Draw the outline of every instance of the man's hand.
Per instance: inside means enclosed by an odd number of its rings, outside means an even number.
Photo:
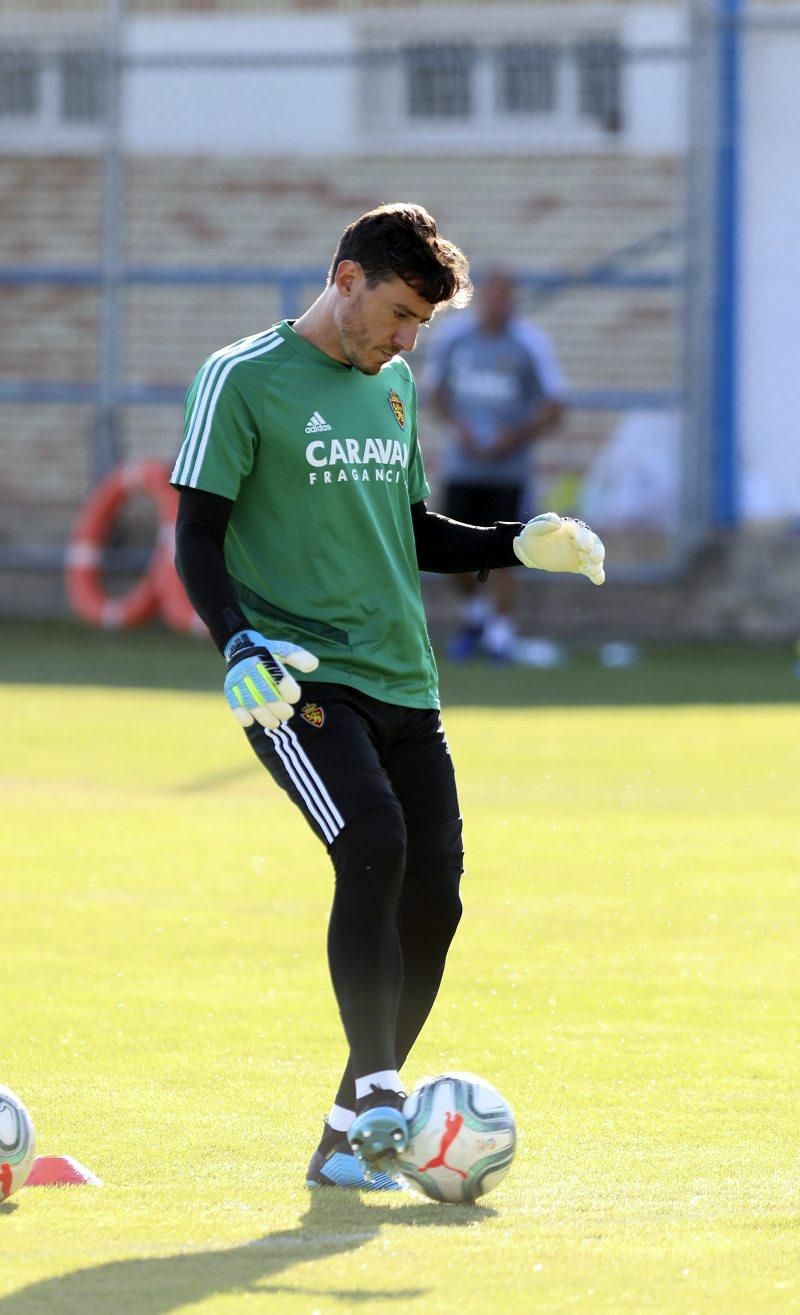
[[[306,673],[314,671],[318,665],[318,658],[290,642],[268,640],[254,630],[242,630],[232,637],[225,646],[224,653],[228,668],[224,686],[225,697],[238,722],[246,727],[258,722],[267,729],[274,729],[291,717],[301,692],[298,684],[285,669],[284,662]]]
[[[527,567],[552,571],[584,574],[594,584],[601,585],[605,578],[604,566],[605,548],[598,536],[583,522],[569,518],[562,518],[553,511],[536,516],[526,524],[520,535],[513,540],[513,548],[516,556]]]

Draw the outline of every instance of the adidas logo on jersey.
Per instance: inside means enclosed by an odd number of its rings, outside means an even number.
[[[305,432],[308,434],[319,433],[331,430],[331,425],[326,422],[319,412],[315,411],[310,418],[305,427]]]

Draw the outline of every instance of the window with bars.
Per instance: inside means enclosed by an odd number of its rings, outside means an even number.
[[[497,50],[495,67],[496,87],[496,102],[498,109],[507,114],[538,114],[555,112],[557,102],[559,65],[561,53],[558,45],[542,41],[503,46]]]
[[[450,119],[469,118],[473,108],[473,90],[472,86],[474,50],[470,44],[451,44],[447,45],[418,45],[405,48],[407,114],[414,119]]]
[[[490,46],[465,43],[418,44],[405,48],[405,110],[407,120],[445,124],[470,119],[477,125],[490,126],[495,118],[521,126],[527,117],[550,116],[562,132],[590,124],[605,133],[616,133],[622,129],[623,77],[623,48],[615,35],[599,33],[566,43],[544,36]]]
[[[41,62],[36,52],[30,49],[8,48],[0,50],[0,118],[30,118],[38,114],[41,106]]]
[[[576,42],[574,49],[578,78],[578,109],[581,116],[593,120],[608,131],[617,131],[621,128],[622,108],[622,50],[619,42],[612,38],[592,38]]]
[[[63,51],[59,57],[60,71],[60,106],[62,120],[71,123],[95,123],[104,119],[106,108],[107,70],[103,51],[92,49]]]
[[[7,122],[9,129],[14,125],[27,132],[47,124],[50,130],[58,124],[69,129],[97,125],[105,117],[107,105],[107,68],[104,52],[100,48],[82,47],[44,52],[33,47],[6,47],[0,49],[0,119]]]

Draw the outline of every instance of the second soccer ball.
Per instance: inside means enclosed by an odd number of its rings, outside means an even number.
[[[33,1123],[24,1105],[10,1089],[0,1086],[0,1202],[24,1185],[33,1162],[35,1149],[35,1137]]]

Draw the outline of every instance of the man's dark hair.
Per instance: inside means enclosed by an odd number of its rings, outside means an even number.
[[[348,226],[342,235],[329,272],[328,281],[332,283],[339,264],[344,258],[357,262],[365,274],[368,286],[373,286],[396,275],[432,304],[449,303],[457,307],[466,305],[472,294],[468,260],[458,247],[439,236],[436,221],[422,206],[409,203],[388,203],[367,212]]]

